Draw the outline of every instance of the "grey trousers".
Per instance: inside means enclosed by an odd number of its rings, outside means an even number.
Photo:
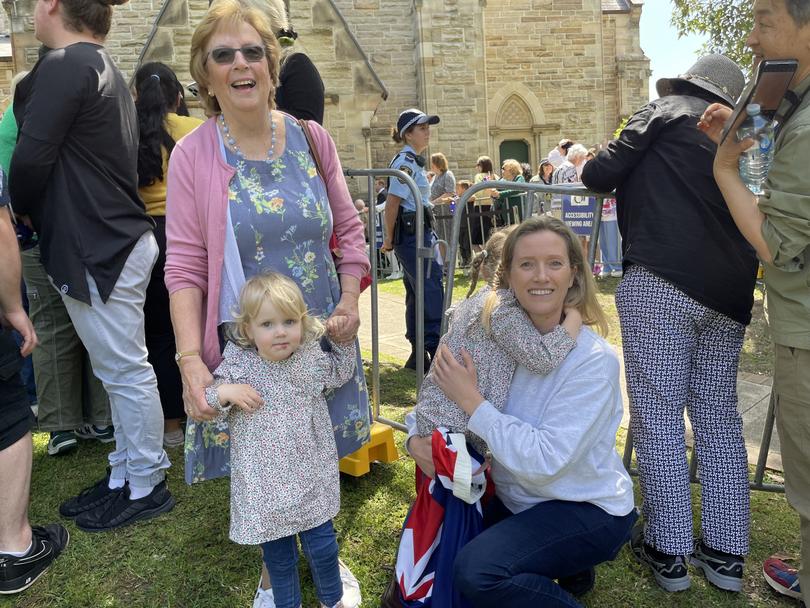
[[[128,479],[132,487],[152,487],[162,480],[170,463],[162,445],[163,433],[163,416],[154,371],[147,359],[143,311],[146,288],[159,250],[151,230],[142,235],[131,252],[107,302],[102,302],[94,279],[86,272],[86,277],[91,297],[91,306],[62,294],[63,301],[77,333],[87,348],[95,375],[103,384],[109,396],[113,422],[115,426],[115,450],[109,454],[112,479]]]

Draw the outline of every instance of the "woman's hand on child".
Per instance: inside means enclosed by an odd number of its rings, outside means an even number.
[[[561,325],[566,331],[572,339],[576,340],[583,324],[581,313],[577,308],[571,307],[566,307],[564,310],[565,317]]]
[[[183,387],[183,396],[185,411],[189,418],[198,422],[214,420],[219,413],[207,404],[205,396],[205,388],[213,383],[213,376],[201,358],[195,356],[181,359],[179,364]]]
[[[254,388],[246,384],[224,384],[217,387],[217,393],[220,404],[224,405],[229,403],[238,407],[247,413],[254,412],[264,405],[262,398]]]
[[[326,329],[328,336],[338,343],[351,343],[354,339],[356,335],[356,328],[354,327],[350,317],[346,315],[339,315],[334,315],[327,319],[326,324]]]
[[[461,353],[464,364],[458,362],[444,343],[439,347],[431,364],[431,369],[437,384],[447,397],[461,407],[468,415],[472,415],[484,400],[477,387],[477,373],[475,365],[469,352],[462,348]]]

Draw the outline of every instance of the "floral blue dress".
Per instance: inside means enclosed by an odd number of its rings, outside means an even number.
[[[229,215],[245,278],[270,269],[287,275],[298,284],[311,314],[326,320],[340,300],[340,285],[328,243],[333,227],[325,185],[318,174],[302,129],[293,119],[286,118],[286,143],[283,154],[270,162],[244,160],[223,146],[227,162],[237,170],[229,186]],[[370,410],[361,357],[359,353],[354,377],[341,387],[326,393],[339,458],[352,453],[369,440]],[[186,481],[190,483],[230,475],[230,440],[226,422],[196,423],[189,421],[185,451]],[[230,320],[227,312],[234,305],[223,288],[220,306],[222,321]],[[324,339],[322,347],[328,349],[328,344]]]

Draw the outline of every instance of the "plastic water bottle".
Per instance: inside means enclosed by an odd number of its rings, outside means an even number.
[[[759,104],[750,104],[745,108],[748,116],[738,130],[737,135],[739,141],[748,138],[754,139],[755,143],[740,157],[739,164],[741,178],[748,188],[755,194],[760,195],[773,158],[773,146],[774,132],[773,123],[761,114]]]

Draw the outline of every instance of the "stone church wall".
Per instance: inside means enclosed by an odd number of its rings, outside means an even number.
[[[641,6],[637,0],[624,0],[631,10],[604,11],[600,0],[290,0],[291,20],[301,36],[295,46],[309,55],[321,71],[327,89],[325,125],[334,136],[344,167],[386,167],[398,147],[390,138],[390,130],[401,110],[415,106],[440,116],[443,122],[433,131],[430,152],[444,151],[458,180],[472,176],[476,157],[487,153],[498,164],[501,141],[524,141],[533,165],[564,135],[590,145],[608,139],[621,119],[646,102],[649,62],[639,47],[638,31]],[[134,0],[115,8],[113,24],[106,46],[127,78],[131,78],[140,61],[160,60],[172,66],[184,84],[191,80],[188,70],[191,33],[208,6],[208,0]],[[37,0],[4,0],[14,37],[14,69],[19,70],[34,64],[38,45],[33,36],[33,9]],[[364,179],[350,185],[356,194],[366,186]]]

